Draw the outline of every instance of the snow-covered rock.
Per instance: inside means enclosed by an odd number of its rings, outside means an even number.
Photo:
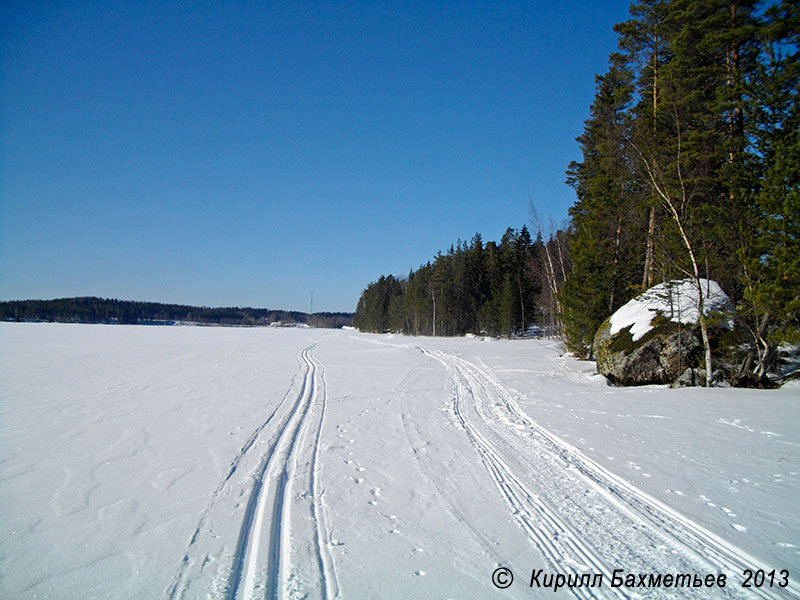
[[[610,335],[613,335],[630,326],[633,342],[637,341],[653,328],[653,317],[659,314],[676,323],[689,324],[697,323],[699,314],[698,301],[699,297],[696,283],[692,278],[682,280],[674,280],[656,285],[630,301],[617,310],[610,318]],[[716,281],[700,278],[700,286],[703,294],[704,314],[709,315],[712,311],[725,312],[730,308],[731,302],[729,298]]]
[[[601,326],[595,338],[593,347],[598,371],[616,383],[624,385],[637,385],[674,382],[688,368],[701,367],[703,348],[698,323],[699,311],[699,292],[694,279],[670,281],[654,286],[621,307]],[[731,301],[716,281],[701,279],[700,286],[703,298],[703,309],[706,316],[716,313],[723,315],[732,309]]]

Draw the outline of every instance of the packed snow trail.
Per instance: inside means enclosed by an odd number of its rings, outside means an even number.
[[[800,598],[800,588],[793,580],[785,587],[740,589],[735,582],[745,569],[770,571],[768,566],[605,469],[528,417],[505,388],[478,366],[454,355],[418,347],[420,351],[442,364],[454,381],[453,410],[459,425],[463,428],[515,519],[546,559],[555,572],[574,577],[586,572],[603,574],[605,583],[602,589],[577,587],[570,590],[576,598],[640,596],[636,590],[610,587],[613,566],[625,565],[625,573],[726,573],[729,583],[726,588],[715,590],[716,597]],[[655,588],[646,593],[648,598],[675,597],[677,590]]]
[[[319,448],[327,406],[324,370],[310,354],[316,343],[302,349],[299,356],[303,373],[299,391],[291,407],[286,407],[288,394],[268,419],[257,428],[232,462],[230,471],[215,492],[191,540],[182,569],[170,591],[170,598],[189,598],[202,597],[211,590],[232,600],[249,600],[255,598],[279,599],[314,594],[326,600],[334,600],[340,595],[326,527],[327,511],[319,481]],[[242,460],[267,427],[271,437],[254,473],[235,548],[227,576],[223,564],[214,568],[208,566],[219,560],[209,551],[208,544],[215,535],[206,525],[212,515],[225,518],[218,500]],[[206,556],[199,562],[190,556],[196,548]],[[198,536],[207,533],[205,543],[198,544]],[[293,510],[302,516],[293,519]],[[289,390],[295,387],[296,375]]]

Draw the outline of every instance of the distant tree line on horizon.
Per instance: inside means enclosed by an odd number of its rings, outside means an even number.
[[[338,328],[352,325],[352,313],[319,312],[312,315],[303,312],[253,308],[225,307],[215,308],[98,298],[94,297],[80,297],[49,300],[0,301],[0,321],[33,321],[79,323],[160,324],[172,324],[179,322],[234,326],[264,326],[278,322],[286,324],[301,323],[323,328]]]
[[[451,335],[483,331],[504,336],[522,332],[530,321],[555,322],[568,349],[585,358],[592,358],[592,341],[601,324],[627,301],[656,284],[678,278],[696,281],[701,306],[700,278],[717,280],[736,305],[741,342],[753,349],[741,369],[762,376],[774,364],[780,342],[800,342],[800,82],[800,5],[794,0],[775,1],[763,8],[755,0],[639,0],[631,5],[631,19],[615,26],[620,50],[610,55],[608,71],[596,78],[596,94],[579,141],[583,159],[570,163],[566,178],[578,197],[569,211],[569,222],[549,235],[545,243],[533,209],[534,243],[526,230],[509,230],[499,244],[483,243],[477,234],[470,244],[460,243],[405,278],[382,277],[363,292],[353,323],[362,330]],[[701,318],[707,366],[712,366],[705,319]]]

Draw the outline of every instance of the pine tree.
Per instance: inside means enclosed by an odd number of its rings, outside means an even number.
[[[750,74],[745,101],[745,111],[753,116],[745,125],[754,146],[748,156],[750,172],[761,176],[758,185],[753,185],[754,205],[745,216],[750,226],[739,231],[740,257],[746,268],[743,273],[744,299],[739,308],[754,339],[753,351],[742,369],[742,374],[752,371],[759,380],[774,365],[779,341],[800,341],[800,109],[797,102],[800,89],[800,10],[796,3],[786,0],[768,10],[758,32],[762,50],[755,68]]]
[[[649,124],[653,136],[659,136],[659,117],[662,103],[660,93],[661,71],[670,58],[670,50],[666,38],[666,15],[667,3],[663,0],[643,0],[631,5],[630,12],[634,18],[613,27],[619,36],[620,60],[626,61],[626,68],[635,73],[634,92],[639,98],[637,106],[633,108],[634,118],[640,122]],[[646,205],[648,215],[642,275],[642,288],[647,289],[653,285],[656,254],[656,238],[660,220],[659,204],[655,194],[644,194],[642,200]]]
[[[567,181],[575,188],[578,199],[570,211],[574,231],[569,241],[572,264],[572,270],[559,297],[563,311],[562,317],[567,346],[581,356],[589,358],[594,335],[604,320],[627,298],[632,280],[628,268],[629,242],[636,246],[636,236],[629,230],[640,225],[642,218],[637,214],[636,195],[626,145],[630,124],[626,113],[631,101],[632,73],[626,69],[618,56],[614,56],[608,74],[597,77],[597,93],[583,135],[578,138],[583,154],[583,162],[570,164]]]

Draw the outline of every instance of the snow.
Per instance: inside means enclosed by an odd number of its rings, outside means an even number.
[[[17,598],[479,598],[500,597],[490,580],[498,564],[512,569],[516,579],[501,597],[530,598],[538,595],[528,587],[532,568],[549,573],[605,573],[601,598],[642,591],[609,588],[611,569],[638,573],[729,573],[729,584],[717,597],[800,597],[800,588],[742,591],[743,568],[800,570],[800,387],[766,390],[607,386],[591,364],[560,356],[554,343],[545,340],[483,341],[479,338],[415,338],[308,329],[193,328],[2,323],[0,327],[0,518],[0,597]],[[590,589],[561,590],[554,597],[586,597]],[[650,589],[648,597],[674,597],[676,589]]]
[[[633,341],[637,341],[653,328],[651,324],[652,320],[659,312],[672,321],[687,324],[697,322],[699,317],[698,300],[698,293],[695,281],[691,279],[684,279],[667,282],[656,285],[619,308],[610,318],[610,335],[614,335],[630,326]],[[700,286],[702,290],[704,303],[704,313],[707,315],[714,311],[724,311],[730,304],[730,299],[715,280],[700,279]]]

